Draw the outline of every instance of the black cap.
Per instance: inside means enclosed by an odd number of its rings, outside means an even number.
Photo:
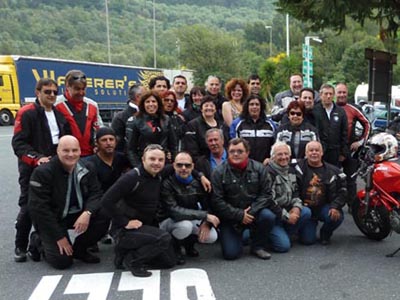
[[[112,136],[116,137],[115,131],[111,128],[107,127],[101,127],[96,133],[96,140],[98,140],[102,137],[106,135],[114,135]]]

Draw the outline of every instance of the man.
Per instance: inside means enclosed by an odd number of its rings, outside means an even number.
[[[365,144],[369,136],[371,127],[369,121],[363,113],[361,109],[355,105],[348,103],[348,89],[346,83],[338,83],[335,88],[336,94],[336,104],[344,109],[347,117],[347,124],[348,122],[347,133],[348,145],[350,152],[342,163],[344,173],[346,173],[348,197],[346,201],[350,209],[356,196],[357,188],[356,180],[358,176],[354,176],[358,168],[358,164],[357,153],[361,146]],[[363,130],[361,136],[357,136],[356,129],[356,124],[360,124]]]
[[[253,74],[248,77],[248,81],[247,82],[250,90],[250,94],[259,95],[260,95],[261,87],[261,81],[260,77],[256,74]]]
[[[210,153],[208,156],[204,156],[199,159],[196,165],[197,168],[204,173],[207,178],[211,178],[211,174],[214,169],[225,161],[226,161],[228,156],[226,151],[224,147],[224,138],[222,130],[217,128],[212,128],[207,130],[205,135],[205,139]]]
[[[171,243],[171,236],[166,232],[154,226],[156,219],[156,214],[160,202],[161,176],[158,174],[163,170],[165,163],[165,153],[160,145],[150,144],[144,149],[142,159],[142,165],[124,174],[104,195],[102,201],[104,207],[112,219],[112,227],[111,232],[116,243],[115,250],[115,267],[120,268],[122,264],[126,269],[130,270],[133,275],[139,277],[148,277],[153,274],[147,270],[148,264],[154,264],[157,260],[161,260],[162,267],[171,267],[176,263],[176,259]]]
[[[173,91],[175,92],[178,104],[178,108],[183,112],[184,111],[191,105],[189,97],[189,95],[185,93],[187,89],[187,80],[185,76],[182,75],[178,75],[174,77],[173,82]]]
[[[304,121],[311,124],[311,125],[315,126],[315,119],[313,111],[315,99],[314,100],[315,95],[315,91],[310,88],[303,88],[300,92],[300,96],[299,101],[303,102],[305,108]]]
[[[304,225],[302,232],[302,242],[306,244],[313,244],[317,241],[316,233],[318,222],[323,222],[320,232],[320,241],[322,245],[328,245],[333,233],[340,225],[343,221],[344,217],[342,209],[345,203],[347,195],[346,184],[346,175],[333,165],[327,163],[322,160],[323,154],[323,149],[321,143],[317,141],[310,141],[306,147],[306,159],[300,162],[298,170],[300,173],[299,179],[300,181],[301,195],[304,205],[310,208],[312,212],[312,217]]]
[[[274,105],[271,112],[273,121],[280,122],[282,118],[286,111],[286,109],[289,103],[294,100],[298,100],[300,92],[303,87],[303,79],[301,74],[292,74],[289,79],[290,83],[290,89],[279,93],[275,95]]]
[[[284,142],[277,142],[272,146],[271,153],[271,160],[266,168],[271,177],[271,188],[273,195],[273,200],[282,208],[282,218],[277,220],[269,235],[272,247],[274,251],[282,253],[290,251],[291,246],[291,242],[296,235],[300,236],[298,241],[303,242],[302,230],[306,221],[311,218],[311,211],[308,207],[304,207],[300,198],[299,189],[296,176],[296,172],[293,168],[289,166],[291,154],[291,147]]]
[[[348,128],[347,117],[344,109],[333,102],[335,91],[333,86],[329,84],[322,84],[320,91],[321,102],[316,104],[314,107],[314,114],[316,125],[321,143],[323,147],[324,155],[324,161],[339,167],[341,162],[349,155],[348,144]]]
[[[234,138],[229,142],[228,151],[228,160],[216,168],[212,175],[213,194],[210,202],[214,212],[220,220],[220,240],[222,249],[223,257],[228,260],[238,259],[243,253],[242,235],[244,230],[249,228],[252,233],[251,252],[260,259],[270,259],[271,255],[265,250],[268,235],[275,222],[275,215],[269,208],[275,211],[277,219],[281,217],[280,210],[272,200],[272,192],[270,188],[270,179],[264,166],[260,163],[250,159],[249,158],[250,149],[247,141],[240,138]]]
[[[136,115],[139,111],[139,104],[141,96],[145,91],[144,87],[139,84],[135,84],[130,87],[128,92],[129,96],[128,106],[122,111],[117,113],[113,119],[111,126],[115,132],[117,139],[117,145],[116,150],[120,152],[126,152],[126,143],[125,139],[126,127],[126,123],[129,118]]]
[[[37,235],[34,239],[34,249],[39,261],[41,250],[43,250],[46,261],[53,267],[57,269],[64,269],[71,266],[74,258],[87,263],[99,263],[100,259],[87,251],[88,247],[94,244],[106,233],[108,226],[108,220],[102,214],[100,210],[100,201],[102,194],[101,188],[96,177],[96,173],[91,165],[80,160],[81,151],[78,140],[74,136],[66,135],[61,138],[57,150],[57,156],[53,158],[47,163],[36,168],[31,177],[29,193],[29,208],[34,226],[37,231]],[[68,231],[72,227],[78,235],[72,246]]]
[[[222,105],[227,99],[220,93],[221,83],[220,79],[216,76],[212,75],[209,75],[205,83],[206,91],[207,95],[210,95],[213,99],[216,106],[217,111],[216,116],[219,120],[223,120],[222,113]]]
[[[193,160],[189,153],[185,152],[179,152],[176,157],[173,166],[175,173],[167,177],[162,183],[161,194],[162,210],[159,218],[160,224],[160,228],[165,230],[172,235],[175,245],[175,249],[179,265],[185,263],[181,250],[181,244],[184,244],[186,255],[191,257],[195,257],[199,255],[198,251],[193,247],[197,240],[202,243],[214,243],[218,238],[216,229],[219,224],[219,219],[208,211],[208,196],[202,187],[200,182],[193,177],[192,173],[194,166]]]
[[[151,79],[149,83],[149,89],[156,92],[160,95],[161,95],[166,91],[170,89],[171,87],[169,79],[164,76],[156,76]]]
[[[65,81],[65,93],[57,98],[56,109],[62,113],[70,126],[72,135],[78,139],[80,146],[82,156],[87,156],[93,154],[95,131],[101,127],[102,123],[99,115],[99,111],[96,102],[89,98],[85,97],[86,92],[87,80],[86,76],[81,70],[71,70],[66,74]]]
[[[35,167],[48,162],[56,153],[56,148],[59,142],[59,138],[69,130],[66,120],[61,113],[54,109],[54,105],[58,92],[58,87],[55,80],[47,78],[42,78],[37,83],[35,89],[36,98],[35,102],[24,106],[18,111],[15,123],[14,134],[12,141],[12,146],[15,154],[18,158],[18,164],[20,193],[19,202],[20,210],[15,225],[16,231],[14,257],[15,262],[22,262],[26,261],[26,257],[29,235],[32,226],[32,222],[27,208],[28,202],[29,179]]]

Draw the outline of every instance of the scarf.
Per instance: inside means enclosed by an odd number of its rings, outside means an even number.
[[[74,99],[70,94],[68,90],[66,90],[64,95],[66,99],[67,99],[69,104],[73,107],[76,112],[79,113],[83,108],[83,101],[77,100]]]
[[[289,176],[289,165],[283,167],[279,165],[273,161],[271,160],[269,163],[273,169],[277,171],[278,174],[286,180],[288,180]]]
[[[193,180],[193,176],[191,174],[189,177],[185,178],[180,177],[179,175],[175,173],[175,176],[178,181],[178,182],[182,183],[186,185],[190,184]]]
[[[248,164],[249,159],[247,158],[242,162],[238,164],[232,162],[231,159],[228,158],[228,161],[229,163],[232,167],[241,171],[244,171],[246,168]]]

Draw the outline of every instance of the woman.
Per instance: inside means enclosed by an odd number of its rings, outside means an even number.
[[[228,127],[232,124],[233,120],[237,118],[241,114],[243,102],[247,99],[248,93],[248,86],[244,80],[233,78],[227,84],[225,88],[225,95],[229,101],[222,103],[222,113],[223,119],[225,123]]]
[[[177,150],[180,151],[181,145],[181,141],[183,138],[185,131],[184,117],[182,116],[180,108],[178,107],[178,103],[176,98],[176,94],[170,90],[163,93],[162,96],[163,106],[165,114],[170,118],[172,129],[175,134],[177,139],[177,143],[178,147]]]
[[[186,123],[187,123],[201,115],[200,107],[201,101],[206,94],[206,90],[200,87],[196,86],[191,89],[189,96],[190,101],[190,105],[187,108],[183,113],[183,117],[184,117]]]
[[[216,106],[213,97],[208,95],[203,98],[200,106],[201,116],[194,119],[188,123],[187,130],[185,134],[184,141],[184,150],[190,153],[193,158],[195,163],[199,160],[201,156],[209,155],[209,150],[205,140],[205,134],[208,129],[215,128],[221,128],[222,123],[218,121],[215,116],[216,114]]]
[[[246,139],[250,145],[250,153],[249,157],[262,163],[267,164],[269,160],[271,148],[274,142],[275,125],[272,121],[268,119],[265,113],[266,105],[265,100],[257,95],[251,95],[245,102],[243,106],[243,110],[239,118],[235,119],[232,123],[230,129],[230,138],[240,137]]]
[[[170,118],[164,113],[162,101],[157,92],[150,91],[142,95],[139,106],[139,113],[134,117],[129,118],[127,122],[126,136],[128,141],[127,155],[133,167],[140,166],[143,151],[148,144],[160,144],[166,153],[168,158],[167,161],[172,161],[173,158],[177,151],[177,143],[175,134],[173,130]]]
[[[303,159],[305,156],[305,147],[308,142],[313,141],[319,140],[318,133],[317,129],[309,123],[304,121],[305,109],[304,103],[300,101],[292,101],[287,108],[287,113],[289,121],[288,123],[283,124],[278,128],[276,136],[276,140],[284,142],[288,144],[291,148],[292,158],[296,158]]]

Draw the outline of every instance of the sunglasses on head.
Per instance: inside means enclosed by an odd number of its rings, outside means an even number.
[[[164,150],[162,146],[157,144],[150,144],[144,149],[143,153],[145,153],[151,150],[159,150],[163,151]]]
[[[58,95],[58,91],[56,90],[43,90],[43,93],[47,95],[55,94],[53,95],[57,96]]]
[[[190,163],[176,163],[176,166],[179,168],[184,168],[182,167],[188,168],[192,167],[192,164]]]
[[[296,115],[297,116],[302,116],[302,112],[298,112],[290,111],[289,115],[290,114],[292,116]]]
[[[76,81],[86,80],[86,75],[80,75],[78,76],[72,76],[72,78],[75,82]]]

